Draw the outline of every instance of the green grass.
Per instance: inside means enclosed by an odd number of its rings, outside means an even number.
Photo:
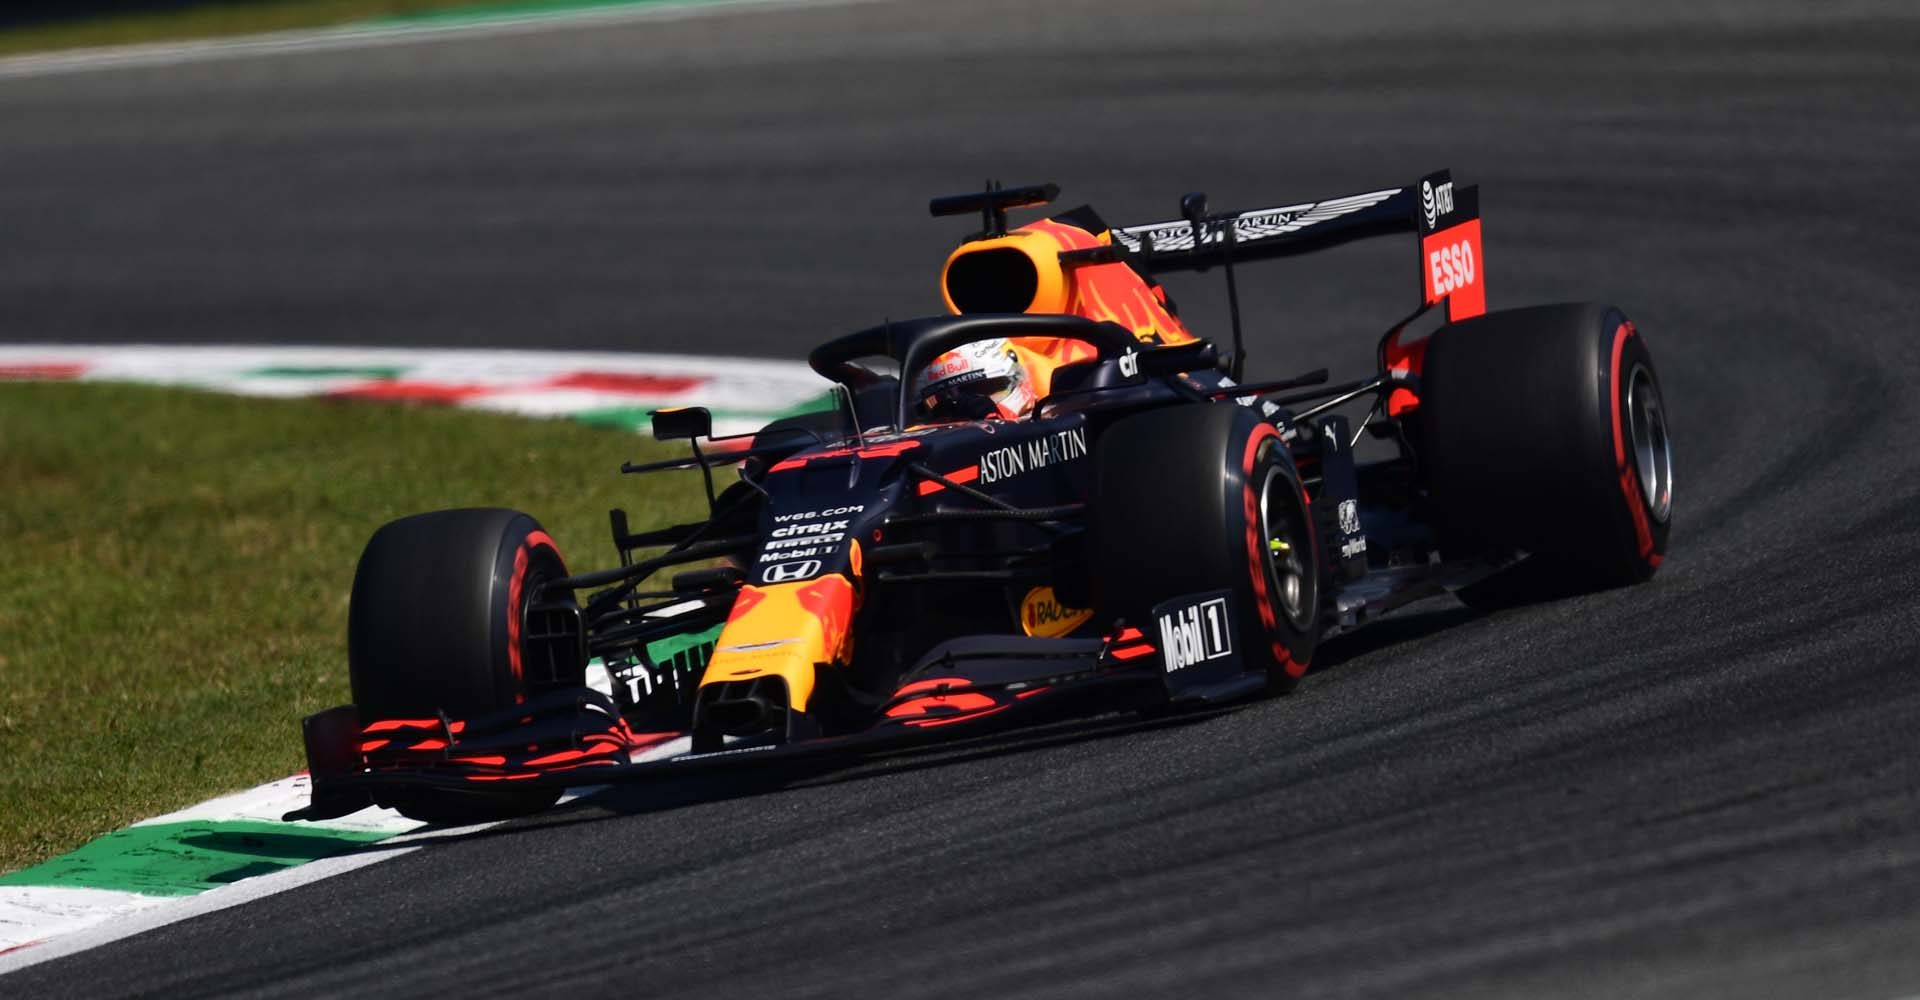
[[[0,538],[6,538],[7,570],[0,574],[0,872],[34,863],[137,820],[292,773],[304,766],[297,721],[305,714],[346,701],[345,623],[354,564],[369,533],[390,518],[455,505],[521,508],[542,521],[577,570],[613,564],[605,512],[625,506],[637,526],[701,515],[697,475],[619,476],[621,460],[663,452],[639,437],[558,422],[449,410],[313,400],[269,401],[136,386],[0,384]]]
[[[0,55],[83,47],[226,36],[306,28],[326,27],[373,20],[424,18],[441,12],[508,13],[589,6],[581,0],[253,0],[199,4],[173,11],[145,12],[91,17],[19,28],[0,34]]]

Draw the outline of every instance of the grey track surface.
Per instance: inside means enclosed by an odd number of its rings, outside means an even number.
[[[4,995],[548,995],[595,983],[648,996],[1896,996],[1920,993],[1920,501],[1918,355],[1920,22],[1911,4],[1224,4],[1192,9],[1137,0],[951,4],[904,0],[168,68],[0,81],[0,337],[16,340],[203,340],[624,347],[793,355],[838,328],[934,310],[937,263],[960,227],[923,218],[924,197],[997,178],[1058,181],[1117,220],[1165,217],[1182,191],[1204,187],[1222,208],[1365,190],[1444,164],[1485,185],[1489,285],[1495,306],[1601,296],[1626,307],[1652,342],[1682,450],[1673,557],[1652,585],[1482,618],[1443,608],[1331,649],[1297,696],[1167,727],[1082,727],[758,791],[735,785],[628,792],[5,977]],[[1263,271],[1247,309],[1268,368],[1363,368],[1374,335],[1415,293],[1410,248],[1375,244]],[[1206,283],[1179,286],[1190,318],[1217,330],[1224,312]]]

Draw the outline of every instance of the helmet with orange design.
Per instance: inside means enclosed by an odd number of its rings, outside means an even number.
[[[1009,341],[1003,338],[972,342],[938,356],[912,380],[915,417],[928,422],[1000,418],[1014,421],[1028,416],[1034,405],[1033,387],[1018,352]]]

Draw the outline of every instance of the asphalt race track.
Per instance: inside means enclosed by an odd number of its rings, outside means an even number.
[[[1633,315],[1653,345],[1680,451],[1674,552],[1652,585],[1481,618],[1445,606],[1331,648],[1296,696],[1160,726],[1116,721],[809,777],[781,790],[734,782],[627,791],[5,977],[4,995],[549,995],[602,985],[648,997],[1312,996],[1897,997],[1920,993],[1920,351],[1920,12],[1910,4],[1451,3],[1175,5],[1135,0],[956,3],[901,0],[0,81],[0,337],[10,340],[163,340],[609,347],[794,356],[835,330],[936,310],[937,266],[965,222],[925,218],[928,195],[1050,178],[1120,222],[1172,217],[1180,193],[1204,188],[1216,207],[1250,207],[1400,184],[1442,164],[1483,185],[1491,305],[1605,297]],[[1417,295],[1411,236],[1264,269],[1246,303],[1261,373],[1365,369],[1374,339]],[[1195,327],[1225,332],[1214,277],[1175,286]]]

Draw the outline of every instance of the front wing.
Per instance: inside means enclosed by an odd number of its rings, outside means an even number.
[[[361,721],[354,706],[342,706],[308,717],[302,725],[314,791],[308,807],[286,814],[288,820],[319,820],[342,816],[374,804],[383,790],[434,788],[481,793],[512,787],[567,787],[656,780],[742,767],[757,768],[891,751],[989,732],[1030,722],[1164,701],[1213,702],[1255,693],[1265,678],[1246,675],[1200,689],[1170,684],[1158,645],[1132,627],[1105,639],[1041,639],[977,637],[952,641],[930,655],[877,712],[870,727],[857,732],[787,743],[730,746],[713,752],[662,753],[686,733],[635,733],[610,697],[587,687],[550,692],[511,708],[462,721],[445,717]]]

